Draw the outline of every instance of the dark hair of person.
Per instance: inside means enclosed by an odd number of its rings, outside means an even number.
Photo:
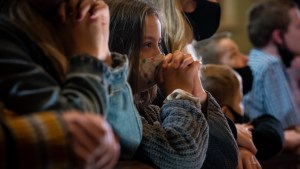
[[[288,0],[266,0],[255,4],[250,8],[248,16],[248,25],[247,23],[248,36],[254,47],[260,48],[265,47],[271,38],[273,30],[279,29],[283,33],[287,31],[287,28],[290,22],[289,12],[291,8],[296,8],[297,6],[294,1]]]

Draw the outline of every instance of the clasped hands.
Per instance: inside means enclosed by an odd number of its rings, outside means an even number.
[[[167,54],[162,64],[160,71],[158,75],[157,80],[158,85],[163,91],[166,96],[172,93],[176,89],[181,89],[192,94],[200,99],[200,102],[205,102],[207,95],[202,86],[200,79],[200,69],[201,65],[199,61],[194,61],[191,55],[178,50],[173,53]]]
[[[58,16],[60,24],[60,35],[65,43],[63,44],[69,44],[64,48],[67,50],[67,54],[73,56],[81,54],[88,54],[97,58],[98,59],[103,61],[109,65],[111,65],[111,61],[110,52],[108,45],[109,37],[109,25],[110,21],[109,8],[107,4],[102,0],[68,0],[61,3],[58,10]]]
[[[253,142],[251,130],[253,129],[253,126],[246,124],[236,124],[237,132],[237,143],[239,147],[239,158],[238,169],[261,169],[261,166],[259,162],[256,158],[255,155],[257,152],[257,150]]]

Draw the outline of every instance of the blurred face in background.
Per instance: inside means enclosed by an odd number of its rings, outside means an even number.
[[[237,45],[234,41],[229,38],[223,38],[225,39],[221,39],[218,43],[219,53],[221,55],[220,59],[221,63],[229,66],[233,68],[241,68],[246,66],[248,62],[248,60],[247,56],[240,52],[240,51]]]
[[[290,21],[289,25],[288,26],[287,31],[283,33],[283,39],[285,43],[285,45],[290,51],[292,53],[295,55],[300,55],[300,46],[299,48],[300,40],[300,13],[298,8],[292,8],[289,13]]]

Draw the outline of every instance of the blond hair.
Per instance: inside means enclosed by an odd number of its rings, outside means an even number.
[[[158,0],[154,2],[156,2],[158,6],[162,9],[162,19],[164,30],[164,35],[163,35],[168,52],[173,52],[176,50],[183,50],[186,46],[187,45],[191,43],[193,39],[193,32],[191,27],[187,20],[185,15],[182,9],[182,5],[180,0]]]

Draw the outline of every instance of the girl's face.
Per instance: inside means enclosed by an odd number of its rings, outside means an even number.
[[[161,53],[160,47],[161,43],[161,24],[159,20],[155,14],[149,14],[145,19],[143,30],[142,43],[140,53],[140,57],[143,58],[149,58],[157,55]]]
[[[142,42],[139,55],[139,61],[140,59],[139,66],[139,74],[138,91],[142,91],[151,87],[156,83],[154,79],[155,79],[155,73],[157,69],[159,64],[163,61],[164,57],[165,56],[161,54],[161,24],[158,18],[155,14],[149,14],[145,19],[143,30]]]

